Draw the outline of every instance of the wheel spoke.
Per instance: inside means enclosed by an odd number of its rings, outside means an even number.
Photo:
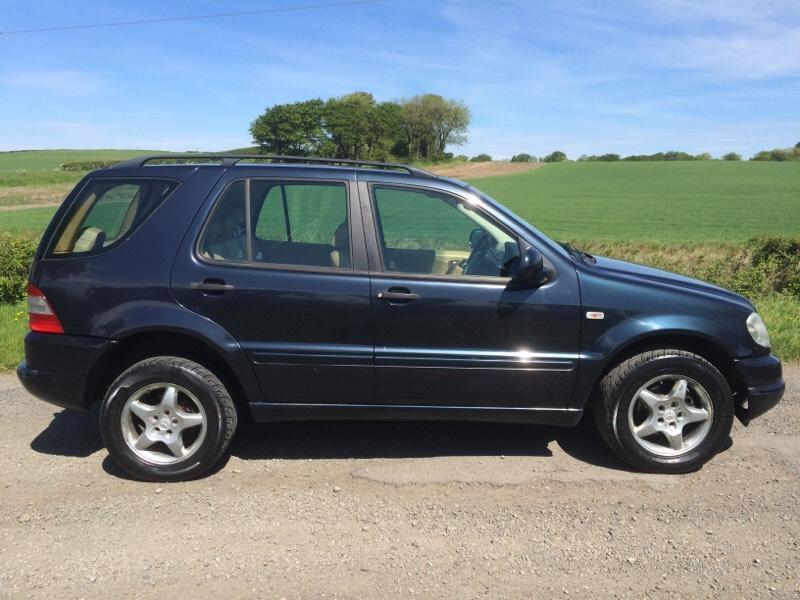
[[[181,434],[177,432],[170,441],[165,442],[167,446],[170,451],[176,458],[180,458],[184,456],[185,450]]]
[[[135,400],[129,404],[130,411],[146,423],[150,417],[154,416],[159,410],[155,407],[144,403],[138,400]]]
[[[186,429],[202,425],[204,420],[202,415],[197,413],[179,413],[180,423],[179,425],[181,429]]]
[[[689,406],[686,406],[684,410],[685,420],[686,423],[691,423],[700,422],[708,420],[710,416],[707,410],[703,408],[697,408]]]
[[[142,450],[146,449],[153,445],[155,442],[148,434],[147,430],[143,430],[139,436],[134,443],[134,447],[137,449]]]
[[[178,390],[173,386],[168,386],[165,390],[160,404],[162,408],[176,410],[177,406]]]
[[[669,393],[669,399],[684,402],[685,400],[688,384],[687,379],[680,379],[676,381]]]
[[[681,428],[676,428],[673,430],[666,429],[662,431],[667,439],[672,449],[678,451],[683,448],[683,436]]]
[[[638,398],[642,400],[650,409],[653,414],[658,404],[663,401],[662,397],[646,389],[640,391]]]
[[[634,432],[638,437],[643,438],[650,436],[656,433],[660,430],[657,426],[657,422],[656,422],[654,417],[651,417],[635,428]]]

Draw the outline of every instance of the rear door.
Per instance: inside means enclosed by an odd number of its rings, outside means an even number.
[[[183,305],[222,325],[239,341],[255,368],[265,403],[372,403],[372,338],[370,289],[360,212],[357,207],[352,176],[332,179],[259,176],[263,171],[236,169],[237,176],[219,184],[215,199],[198,218],[195,235],[185,241],[174,268],[172,282],[175,295]]]
[[[503,267],[519,255],[522,240],[495,215],[489,214],[475,197],[421,187],[377,182],[361,185],[369,227],[375,328],[375,376],[376,404],[562,409],[567,406],[577,373],[580,317],[580,301],[575,268],[558,268],[545,256],[552,280],[538,288],[514,288]]]

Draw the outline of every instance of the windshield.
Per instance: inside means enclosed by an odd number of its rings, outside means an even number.
[[[560,243],[553,240],[535,227],[508,209],[499,202],[474,187],[469,186],[469,190],[474,193],[518,226],[531,232],[537,238],[545,242],[549,248],[567,258],[573,258],[572,254]]]

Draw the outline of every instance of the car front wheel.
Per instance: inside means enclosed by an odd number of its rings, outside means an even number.
[[[724,377],[713,365],[698,355],[682,350],[665,349],[642,353],[621,363],[602,379],[595,415],[600,433],[612,449],[624,460],[640,470],[661,473],[684,473],[698,469],[723,448],[729,438],[733,417],[733,403],[730,389]]]
[[[101,434],[111,456],[127,471],[138,478],[153,481],[175,481],[195,478],[207,472],[222,457],[232,438],[237,422],[236,410],[230,395],[218,377],[198,363],[183,358],[166,356],[146,359],[133,365],[119,376],[110,387],[103,402],[100,416]]]

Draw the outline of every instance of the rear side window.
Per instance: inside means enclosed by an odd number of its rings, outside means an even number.
[[[95,253],[120,242],[136,229],[166,198],[178,185],[176,181],[155,179],[96,179],[90,181],[73,203],[56,232],[49,254],[53,257]]]
[[[199,246],[200,254],[206,258],[221,261],[261,263],[342,269],[351,267],[346,185],[339,182],[288,182],[253,179],[232,184],[221,197],[209,221]]]

